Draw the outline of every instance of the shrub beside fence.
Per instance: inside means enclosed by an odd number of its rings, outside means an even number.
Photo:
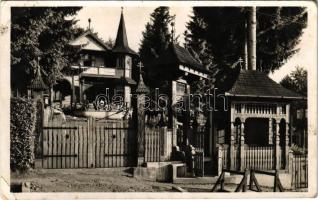
[[[21,98],[11,98],[10,117],[10,162],[11,170],[25,171],[31,168],[34,162],[34,136],[33,134],[35,126],[36,119],[35,115],[36,111],[36,108],[32,100],[25,99]]]

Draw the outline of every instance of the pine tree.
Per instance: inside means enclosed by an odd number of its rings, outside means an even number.
[[[171,37],[171,35],[169,31],[169,27],[170,23],[174,20],[174,16],[170,15],[169,11],[169,7],[157,7],[153,12],[150,16],[151,16],[150,21],[146,24],[145,29],[142,34],[143,36],[139,50],[139,52],[141,59],[144,64],[145,68],[145,72],[147,73],[148,64],[159,55],[161,54],[163,50],[167,47]]]
[[[221,68],[230,68],[240,57],[244,59],[244,51],[246,28],[246,18],[248,9],[235,7],[193,7],[193,15],[187,25],[188,31],[186,35],[188,45],[200,51],[199,46],[201,41],[206,41],[208,50],[212,54],[214,64]],[[268,73],[280,68],[289,58],[297,52],[296,45],[299,43],[303,28],[305,28],[307,23],[307,13],[305,8],[297,7],[259,7],[257,10],[257,65],[259,69]]]
[[[301,67],[296,67],[296,70],[293,71],[289,74],[291,75],[286,75],[280,82],[280,84],[286,88],[291,90],[299,94],[301,94],[305,96],[307,96],[307,70]]]
[[[83,29],[76,27],[76,20],[69,18],[76,14],[81,8],[79,7],[22,7],[18,8],[12,8],[11,47],[11,73],[12,87],[21,89],[23,91],[35,74],[36,63],[39,62],[43,79],[46,84],[51,87],[58,80],[62,78],[61,70],[66,67],[76,59],[77,48],[70,46],[69,43],[72,39],[82,33]]]

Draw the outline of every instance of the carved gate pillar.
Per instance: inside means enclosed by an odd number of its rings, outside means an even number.
[[[137,98],[137,163],[139,166],[145,162],[145,95],[149,93],[149,90],[144,83],[143,80],[141,73],[140,72],[140,77],[138,85],[136,90]]]

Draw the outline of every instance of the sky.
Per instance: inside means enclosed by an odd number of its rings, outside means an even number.
[[[76,17],[79,20],[77,24],[83,28],[88,28],[88,18],[91,18],[91,27],[94,32],[98,32],[99,37],[100,37],[107,41],[110,37],[115,40],[118,27],[121,10],[121,7],[83,7],[83,9],[79,11]],[[313,65],[312,59],[313,57],[311,49],[316,48],[311,40],[314,36],[311,27],[310,23],[306,29],[305,27],[300,43],[295,47],[300,50],[279,69],[269,75],[272,79],[278,82],[298,66],[304,67],[306,69]],[[150,21],[150,15],[156,7],[142,7],[136,6],[134,7],[124,7],[124,15],[128,40],[129,46],[137,52],[142,38],[142,33],[145,29],[146,23]],[[190,19],[191,14],[192,16],[192,11],[191,7],[180,6],[176,7],[170,7],[170,14],[176,15],[175,24],[176,36],[180,35],[179,40],[182,44],[184,40],[183,34],[186,29],[186,24]]]

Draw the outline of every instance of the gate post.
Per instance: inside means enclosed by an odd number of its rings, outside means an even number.
[[[141,63],[139,64],[140,68],[140,76],[138,85],[136,91],[135,91],[137,95],[137,156],[137,165],[139,166],[145,162],[145,95],[149,93],[150,92],[146,85],[144,84],[143,79],[141,73],[141,69],[142,65]]]
[[[87,143],[88,147],[87,151],[88,157],[87,155],[88,168],[90,168],[94,167],[93,158],[93,144],[94,146],[93,141],[94,143],[93,139],[94,129],[93,125],[94,127],[93,118],[91,117],[89,117],[88,122],[87,121],[88,125],[87,131],[88,131],[87,135],[88,145]]]

